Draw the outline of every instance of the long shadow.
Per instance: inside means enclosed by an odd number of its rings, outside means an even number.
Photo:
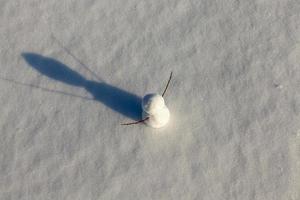
[[[18,81],[9,78],[3,77],[0,76],[0,80],[9,82],[14,84],[17,85],[39,89],[46,92],[50,92],[51,93],[64,95],[74,97],[79,98],[83,100],[93,101],[96,100],[92,97],[88,97],[82,96],[75,94],[70,93],[63,91],[51,89],[47,88],[32,84],[30,84]]]
[[[22,53],[22,56],[30,66],[36,70],[40,73],[50,78],[73,86],[80,87],[84,88],[93,95],[94,99],[102,103],[107,106],[113,110],[122,114],[134,120],[140,120],[142,111],[141,106],[141,98],[134,94],[130,93],[126,91],[103,82],[98,82],[90,80],[85,79],[82,75],[78,73],[59,61],[52,58],[43,56],[35,53],[29,53],[25,52],[27,53]]]

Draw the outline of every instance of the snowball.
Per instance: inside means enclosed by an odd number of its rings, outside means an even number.
[[[168,108],[166,107],[165,102],[162,96],[157,94],[148,94],[143,98],[142,102],[143,116],[143,118],[149,117],[149,119],[145,121],[146,124],[154,128],[158,128],[162,127],[168,123],[170,117],[170,113]]]
[[[155,114],[155,113],[160,111],[165,105],[165,103],[163,97],[157,94],[148,94],[143,98],[142,103],[142,107],[144,111],[150,114]]]

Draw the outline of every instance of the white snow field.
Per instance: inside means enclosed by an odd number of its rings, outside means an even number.
[[[176,200],[300,200],[300,0],[84,0],[80,1],[62,0],[0,0],[0,200],[105,200],[115,199],[136,200],[165,199]],[[141,124],[126,126],[120,124],[141,120],[141,98],[148,93],[162,93],[172,70],[173,77],[164,98],[171,115],[170,121],[165,127],[157,129]]]

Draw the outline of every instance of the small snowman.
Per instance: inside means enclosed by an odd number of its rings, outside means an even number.
[[[170,117],[170,113],[169,110],[165,104],[164,98],[161,95],[153,93],[152,94],[148,94],[143,97],[142,103],[143,115],[143,119],[148,119],[144,121],[147,125],[148,125],[154,128],[160,128],[164,126],[168,123]]]
[[[170,118],[170,114],[169,110],[165,104],[164,98],[163,97],[169,85],[170,81],[172,77],[172,71],[171,73],[168,82],[162,95],[155,93],[146,94],[143,98],[142,101],[142,111],[143,109],[142,117],[143,119],[135,122],[122,124],[123,125],[128,125],[137,124],[143,122],[147,124],[149,126],[155,128],[160,128],[164,126],[168,123]]]

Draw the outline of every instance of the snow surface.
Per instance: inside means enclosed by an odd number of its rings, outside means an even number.
[[[300,200],[300,0],[294,0],[92,0],[76,1],[0,0],[0,192],[0,200],[69,199],[187,199]],[[163,129],[153,129],[143,125],[123,126],[119,124],[139,119],[141,115],[140,98],[151,92],[162,93],[171,70],[174,74],[165,99],[172,115],[171,121]]]

